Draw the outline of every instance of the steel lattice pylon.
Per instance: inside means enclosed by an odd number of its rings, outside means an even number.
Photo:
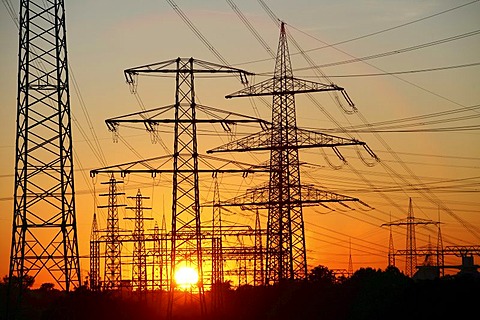
[[[15,172],[14,207],[9,277],[9,289],[17,279],[21,289],[25,276],[36,277],[40,274],[48,274],[61,289],[68,291],[81,285],[76,223],[70,107],[67,57],[64,0],[56,1],[20,1],[19,40],[19,59]]]
[[[170,260],[169,278],[170,286],[170,292],[167,310],[167,316],[172,318],[176,285],[173,277],[179,267],[187,266],[196,269],[198,273],[198,281],[195,290],[199,298],[200,313],[205,315],[206,311],[203,282],[201,221],[200,217],[199,172],[245,172],[256,171],[252,169],[199,169],[199,158],[197,142],[197,123],[221,123],[227,126],[231,123],[242,122],[260,122],[260,119],[248,118],[234,120],[222,118],[212,119],[197,119],[197,110],[198,106],[195,101],[194,78],[194,73],[226,73],[238,75],[243,83],[247,82],[246,76],[251,74],[242,70],[190,58],[175,59],[128,69],[124,71],[128,83],[135,89],[136,84],[135,76],[157,73],[174,73],[176,79],[175,102],[173,106],[174,119],[157,119],[163,115],[163,109],[152,117],[146,116],[147,112],[131,114],[106,121],[109,129],[115,132],[120,122],[143,122],[149,131],[155,132],[155,127],[162,122],[174,124],[174,154],[167,156],[173,158],[173,170],[156,169],[149,166],[143,167],[148,160],[127,164],[128,170],[121,169],[122,165],[118,166],[96,170],[94,174],[100,172],[120,172],[124,174],[132,172],[148,172],[152,174],[167,172],[172,173],[172,206]],[[208,109],[209,114],[220,110]]]
[[[90,290],[95,291],[100,291],[100,252],[99,233],[97,220],[96,213],[94,213],[93,217],[91,234],[90,239],[90,265],[89,280],[89,284]]]
[[[406,274],[411,277],[414,275],[417,264],[416,245],[415,221],[412,204],[412,201],[410,197],[409,202],[409,206],[406,227],[407,225],[406,240],[406,248],[407,252],[406,259]]]
[[[214,184],[212,212],[212,274],[211,278],[212,294],[212,310],[220,310],[223,306],[223,298],[222,285],[224,281],[224,260],[222,252],[222,243],[223,239],[222,234],[222,220],[220,202],[220,193],[218,180],[217,176],[214,176]]]
[[[264,284],[264,267],[263,254],[262,233],[258,208],[256,211],[255,228],[255,243],[254,266],[254,283],[256,286],[260,286]]]
[[[104,290],[115,290],[121,287],[122,272],[121,263],[121,243],[119,239],[120,233],[119,227],[118,210],[119,207],[125,207],[125,204],[118,204],[118,195],[124,195],[124,192],[117,192],[117,184],[122,184],[124,181],[117,181],[112,174],[110,180],[107,182],[101,182],[109,186],[109,192],[106,194],[100,194],[100,196],[108,196],[108,205],[98,206],[98,208],[108,208],[106,236],[106,251],[105,255],[106,259],[105,265],[103,286]]]
[[[361,145],[374,157],[373,153],[364,142],[353,139],[348,139],[298,128],[296,123],[295,94],[328,91],[341,91],[347,101],[351,103],[344,89],[334,84],[325,84],[294,78],[291,65],[287,41],[287,36],[284,23],[282,22],[275,66],[274,77],[226,96],[225,98],[273,95],[272,112],[272,120],[270,128],[207,151],[207,153],[235,151],[243,152],[248,151],[270,150],[270,178],[268,184],[247,190],[244,195],[222,202],[222,205],[239,206],[243,207],[252,206],[268,209],[265,285],[306,278],[307,269],[302,206],[325,202],[357,201],[358,199],[318,189],[312,186],[301,185],[298,149],[321,147],[331,147],[340,158],[344,160],[337,148],[338,146]]]
[[[272,135],[270,159],[269,202],[271,206],[268,213],[267,232],[267,248],[266,283],[283,279],[290,279],[305,278],[307,271],[306,255],[304,233],[304,226],[301,202],[301,190],[298,149],[287,147],[298,145],[294,91],[293,75],[284,26],[282,23],[276,59],[273,83],[274,92],[283,93],[273,95],[272,112],[272,127],[275,131]]]
[[[135,200],[135,207],[127,207],[127,208],[135,211],[135,217],[133,218],[126,217],[125,219],[130,219],[135,221],[135,227],[133,232],[134,248],[133,253],[132,276],[132,282],[133,288],[141,292],[145,292],[147,289],[147,257],[145,243],[145,239],[144,220],[153,220],[153,218],[144,217],[143,210],[146,209],[152,209],[143,206],[143,199],[149,199],[149,197],[143,197],[139,189],[135,197],[126,197]]]
[[[439,222],[425,219],[415,218],[414,215],[412,203],[412,199],[410,197],[409,202],[409,206],[407,218],[383,224],[380,226],[401,226],[405,225],[407,229],[406,232],[406,250],[397,250],[393,254],[393,237],[390,238],[389,253],[389,264],[395,263],[395,255],[404,255],[406,258],[405,274],[410,277],[414,276],[417,265],[417,255],[421,254],[421,250],[417,250],[416,245],[415,225],[431,225],[429,224],[439,225]]]

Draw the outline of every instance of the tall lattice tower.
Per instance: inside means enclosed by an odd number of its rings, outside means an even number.
[[[199,169],[199,163],[208,161],[198,154],[197,131],[197,125],[203,123],[219,123],[226,126],[239,122],[263,122],[262,120],[228,112],[205,106],[197,105],[195,95],[194,77],[196,73],[209,74],[215,73],[231,74],[240,78],[243,83],[247,83],[246,76],[252,74],[246,71],[191,58],[183,58],[179,58],[128,69],[124,71],[127,81],[131,86],[134,92],[137,84],[136,79],[138,75],[149,75],[166,73],[175,75],[175,103],[172,105],[130,114],[106,120],[109,129],[115,133],[120,123],[143,123],[149,132],[155,135],[159,124],[164,123],[173,123],[174,128],[173,147],[173,154],[162,157],[173,161],[173,170],[147,164],[159,158],[148,159],[90,171],[93,176],[97,173],[104,172],[127,174],[131,172],[156,174],[161,173],[167,173],[172,174],[172,201],[171,226],[169,254],[169,299],[167,309],[167,318],[173,317],[174,299],[180,296],[177,286],[174,280],[175,272],[185,266],[196,269],[198,276],[198,281],[195,288],[191,287],[191,291],[198,297],[200,314],[206,314],[206,306],[204,292],[201,225],[200,208],[199,173],[253,172],[257,170],[246,168],[238,163],[235,168],[216,168],[210,164],[208,169]],[[208,115],[208,119],[197,118],[199,110]],[[174,112],[174,118],[165,118],[166,114],[170,110]],[[234,119],[230,116],[239,117],[239,119]]]
[[[388,266],[395,266],[395,253],[392,229],[390,225],[389,232],[389,241],[388,260]]]
[[[323,202],[357,201],[357,199],[318,189],[311,186],[301,185],[300,176],[299,149],[319,147],[332,147],[340,158],[337,146],[354,145],[363,145],[370,154],[374,156],[364,142],[324,134],[319,132],[301,129],[297,127],[296,119],[295,94],[328,91],[340,91],[347,97],[344,89],[334,84],[325,84],[294,78],[289,54],[285,24],[282,22],[273,78],[261,82],[229,95],[225,98],[261,96],[271,95],[273,99],[272,106],[272,123],[269,129],[240,139],[208,151],[207,153],[220,152],[270,150],[270,178],[267,185],[248,190],[245,195],[226,201],[229,205],[254,206],[268,208],[265,284],[270,284],[306,278],[307,270],[304,225],[302,207],[307,203],[311,205]]]
[[[438,226],[439,222],[430,220],[415,218],[414,215],[412,203],[412,199],[409,197],[409,206],[408,211],[407,218],[383,224],[381,226],[406,226],[406,246],[405,250],[397,250],[393,254],[393,240],[390,240],[391,244],[389,247],[389,264],[395,263],[395,255],[401,255],[405,256],[405,274],[410,277],[414,276],[417,265],[417,255],[415,227],[417,225],[428,225],[433,224]]]
[[[109,188],[108,193],[100,194],[100,196],[108,196],[108,205],[98,206],[98,208],[104,208],[108,209],[106,235],[106,250],[105,254],[106,260],[105,265],[103,286],[104,290],[113,290],[121,288],[121,243],[119,239],[119,226],[118,207],[125,207],[125,204],[118,204],[118,196],[123,196],[124,192],[118,192],[117,185],[124,182],[116,180],[113,174],[108,182],[102,182],[102,184],[106,184]]]
[[[144,217],[143,210],[152,208],[143,207],[143,199],[149,199],[149,197],[143,197],[139,189],[136,196],[126,198],[135,199],[135,206],[126,208],[135,211],[135,217],[132,218],[128,217],[124,218],[127,219],[134,220],[135,225],[133,233],[134,248],[133,251],[132,274],[132,284],[134,289],[143,292],[147,290],[147,256],[145,244],[144,220],[153,220],[153,218]]]
[[[437,266],[444,266],[444,258],[443,243],[443,239],[441,231],[440,221],[440,217],[439,216],[438,223],[437,245]],[[444,276],[444,268],[440,268],[440,275],[443,276]]]
[[[162,274],[163,268],[162,253],[162,241],[160,237],[160,233],[159,228],[157,222],[155,222],[153,237],[153,250],[148,253],[153,257],[152,268],[152,272],[151,270],[152,277],[152,281],[151,290],[157,290],[162,288]]]
[[[64,1],[20,1],[18,86],[14,202],[12,237],[9,276],[9,289],[17,278],[21,287],[25,276],[37,277],[41,274],[53,278],[53,282],[63,290],[69,291],[81,284],[76,222],[72,143],[65,16]]]
[[[89,280],[89,284],[90,290],[95,291],[100,291],[100,251],[99,232],[97,220],[96,213],[94,213],[93,217],[91,233],[90,238],[90,265]]]
[[[260,286],[264,284],[264,263],[263,254],[262,233],[260,219],[260,214],[257,208],[255,219],[255,240],[254,238],[255,243],[254,266],[254,283],[256,286]]]
[[[350,278],[353,274],[353,264],[351,252],[351,240],[350,238],[349,245],[349,258],[347,272],[347,273]]]
[[[415,223],[411,197],[409,200],[409,206],[407,219],[406,224],[407,228],[406,237],[406,272],[408,276],[413,276],[415,269],[417,265],[416,244]]]
[[[211,278],[212,292],[212,310],[217,310],[223,308],[223,298],[222,285],[224,281],[224,264],[222,240],[223,240],[222,229],[222,220],[220,202],[220,193],[218,180],[217,176],[214,176],[214,184],[212,214],[212,274]]]

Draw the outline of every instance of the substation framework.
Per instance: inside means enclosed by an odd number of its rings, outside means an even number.
[[[437,277],[444,276],[445,272],[445,269],[458,269],[460,272],[477,273],[480,265],[474,265],[474,256],[480,256],[480,246],[467,246],[451,245],[453,246],[437,247],[429,246],[428,248],[416,249],[413,251],[407,249],[403,250],[397,250],[392,254],[395,256],[406,256],[407,258],[413,256],[415,260],[418,258],[424,258],[424,261],[420,264],[413,265],[415,270],[425,267],[430,267],[436,269]],[[445,256],[453,256],[461,258],[461,263],[456,265],[449,265],[445,264]],[[415,274],[415,271],[412,275],[412,278]]]
[[[388,265],[396,267],[396,257],[400,256],[405,258],[405,276],[413,277],[419,268],[424,267],[431,267],[436,269],[439,277],[445,275],[445,269],[459,269],[463,272],[476,272],[480,266],[473,264],[473,257],[480,254],[480,246],[461,246],[457,245],[447,246],[443,245],[442,235],[439,221],[415,218],[412,204],[412,200],[410,197],[407,218],[394,221],[382,224],[382,226],[389,226],[390,230],[388,260]],[[438,229],[436,245],[428,244],[426,248],[417,248],[416,241],[416,234],[415,227],[418,225],[424,226],[429,225],[435,225]],[[406,244],[405,249],[395,249],[391,226],[406,226]],[[445,264],[445,256],[454,256],[462,258],[462,264],[451,266]],[[424,258],[423,262],[418,263],[418,258]]]
[[[135,219],[135,228],[131,230],[121,230],[117,224],[111,224],[104,229],[99,230],[96,214],[92,223],[92,230],[90,242],[91,253],[90,262],[89,284],[90,290],[97,291],[123,290],[143,292],[156,290],[168,292],[171,286],[171,251],[172,233],[167,231],[164,218],[161,229],[156,223],[153,232],[146,232],[141,221],[145,220],[140,199],[145,199],[139,191],[134,198],[138,201],[133,209],[136,213]],[[202,264],[211,266],[211,270],[204,270],[205,285],[212,290],[217,286],[224,284],[225,276],[236,277],[237,281],[232,285],[260,285],[262,271],[263,259],[265,252],[262,245],[262,239],[266,234],[265,230],[260,229],[259,220],[257,212],[255,228],[247,225],[221,226],[221,216],[213,209],[213,217],[218,219],[211,226],[203,225],[200,237],[202,241]],[[195,237],[194,233],[177,233],[177,239]],[[126,266],[131,266],[131,273],[126,275],[120,271]],[[110,192],[108,196],[116,202],[116,197],[121,194]],[[114,210],[109,210],[108,220],[114,220]],[[234,246],[225,246],[222,242],[239,242]],[[116,184],[121,182],[112,177],[109,183]],[[100,275],[102,265],[104,270],[103,279]],[[180,254],[184,254],[184,250],[177,250]],[[224,240],[233,237],[232,241]],[[253,268],[246,267],[253,264]],[[223,269],[228,265],[230,269]],[[110,250],[117,247],[119,250]]]

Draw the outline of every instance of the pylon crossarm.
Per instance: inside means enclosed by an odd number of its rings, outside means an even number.
[[[207,150],[207,154],[219,152],[227,152],[232,151],[241,152],[250,151],[257,150],[255,151],[267,150],[271,150],[271,138],[272,132],[270,128],[268,130],[255,133],[213,149]]]
[[[160,123],[168,124],[183,123],[188,124],[193,122],[194,120],[196,124],[211,123],[220,123],[227,131],[231,131],[230,126],[242,123],[259,123],[261,127],[267,127],[270,123],[266,120],[237,113],[197,104],[195,107],[196,109],[197,116],[195,120],[190,119],[176,119],[172,116],[175,109],[175,105],[168,105],[138,112],[131,113],[110,118],[105,120],[105,122],[109,131],[114,132],[118,131],[118,127],[122,124],[126,123],[131,124],[139,123],[143,124],[148,132],[152,132],[155,131]],[[172,113],[171,115],[166,113]]]
[[[269,186],[260,186],[260,187],[248,189],[244,194],[219,203],[219,206],[238,206],[245,210],[251,209],[253,207],[262,208],[266,208],[280,204],[278,203],[272,203],[269,197]],[[301,199],[296,200],[292,200],[287,204],[297,206],[318,205],[322,203],[329,202],[359,201],[359,199],[324,190],[319,189],[313,186],[307,185],[303,185],[301,188]]]
[[[225,96],[228,99],[236,97],[244,97],[259,96],[276,95],[295,94],[328,91],[343,91],[345,89],[334,84],[327,84],[300,79],[292,77],[288,78],[289,81],[292,85],[290,91],[283,88],[279,91],[277,83],[283,78],[276,77],[262,81],[259,83]]]
[[[347,196],[332,192],[319,189],[313,186],[307,185],[302,185],[301,188],[301,202],[308,204],[318,204],[326,202],[337,202],[341,203],[344,201],[359,201],[359,199],[352,197]]]
[[[122,176],[132,173],[149,173],[153,175],[164,173],[173,173],[175,170],[166,167],[171,165],[172,155],[166,155],[142,160],[118,164],[96,169],[90,170],[90,176],[94,178],[97,174],[104,173],[118,173]],[[208,156],[199,157],[199,162],[205,163],[209,167],[204,169],[200,168],[196,170],[199,173],[210,173],[214,174],[223,173],[243,173],[245,174],[259,172],[269,172],[268,166],[254,165],[237,161],[229,160]],[[190,173],[195,171],[194,169],[186,169],[182,170],[176,170],[179,172]],[[205,161],[202,160],[206,157]]]
[[[332,147],[354,145],[366,145],[366,143],[355,139],[349,139],[336,136],[314,131],[297,128],[297,148],[300,149],[306,148],[327,147]]]
[[[137,112],[135,112],[107,119],[106,118],[105,122],[108,126],[109,123],[117,123],[133,121],[148,120],[154,120],[168,112],[172,110],[173,113],[175,105],[166,105],[168,106],[163,106]]]
[[[240,206],[244,210],[248,209],[253,206],[263,208],[268,208],[269,198],[269,187],[270,186],[267,185],[249,189],[242,195],[223,201],[218,204],[221,206]]]
[[[135,67],[124,70],[126,81],[129,85],[134,86],[136,85],[136,77],[139,75],[151,75],[157,73],[170,73],[174,74],[179,73],[227,73],[238,74],[242,83],[247,84],[248,83],[247,76],[255,74],[241,69],[240,69],[217,64],[191,58],[179,58]],[[183,64],[187,64],[193,61],[194,69],[177,69],[177,63]]]
[[[349,139],[326,134],[309,130],[297,128],[297,145],[280,146],[280,148],[289,149],[301,149],[323,147],[329,147],[334,148],[339,146],[358,145],[367,145],[363,142],[355,139]],[[207,150],[207,153],[213,153],[234,151],[239,152],[253,151],[272,150],[271,138],[273,133],[271,128],[267,130],[252,134],[237,140],[228,143],[213,149]]]
[[[404,225],[413,225],[411,224],[420,225],[428,225],[432,224],[436,225],[441,224],[437,221],[436,221],[425,219],[418,218],[414,217],[412,220],[412,218],[402,219],[383,224],[380,226],[392,226],[397,225],[395,226]]]

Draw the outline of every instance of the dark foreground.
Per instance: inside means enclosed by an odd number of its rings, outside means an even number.
[[[433,280],[413,280],[405,276],[393,267],[384,271],[367,268],[358,270],[354,275],[339,282],[334,279],[327,269],[319,269],[317,273],[311,273],[307,281],[276,286],[260,287],[243,286],[235,290],[223,288],[216,307],[212,308],[212,294],[209,290],[205,295],[207,310],[205,314],[199,311],[197,298],[186,294],[179,294],[174,303],[173,319],[183,320],[198,319],[335,319],[401,319],[405,320],[418,319],[454,319],[478,317],[478,307],[480,303],[480,277],[476,274],[449,276]],[[165,319],[169,296],[164,292],[149,292],[142,296],[135,292],[93,292],[83,287],[68,294],[48,287],[27,291],[14,320],[56,319],[118,320],[127,319]],[[4,283],[0,288],[1,312],[1,319],[6,319],[6,287]]]

